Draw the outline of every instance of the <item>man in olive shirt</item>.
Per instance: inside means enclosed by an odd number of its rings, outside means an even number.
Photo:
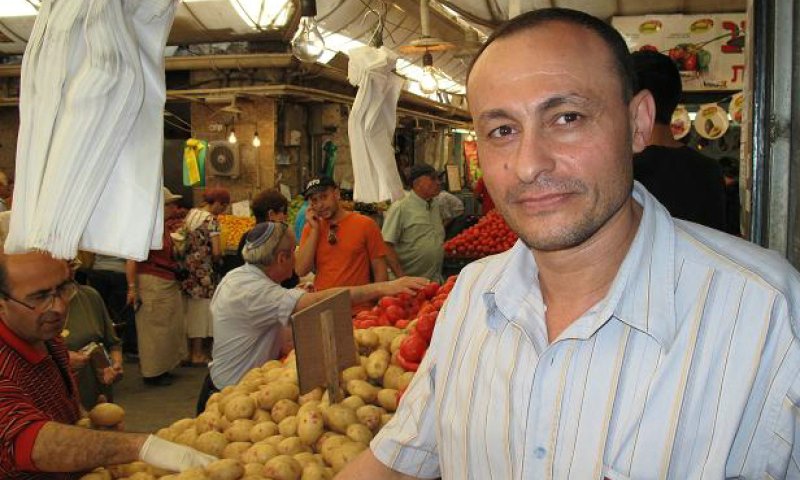
[[[412,166],[409,176],[412,191],[404,198],[392,204],[386,215],[382,230],[384,241],[391,246],[396,255],[390,254],[388,259],[390,267],[396,276],[408,275],[425,277],[438,282],[442,281],[441,273],[443,258],[443,244],[445,236],[439,205],[435,198],[440,191],[437,173],[431,166],[424,164]]]

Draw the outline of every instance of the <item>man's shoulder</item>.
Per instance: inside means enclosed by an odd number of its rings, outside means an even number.
[[[743,239],[697,224],[676,219],[676,240],[685,256],[685,260],[706,265],[716,273],[736,277],[747,283],[749,287],[758,289],[765,293],[781,298],[786,302],[796,335],[800,338],[800,273],[783,257],[776,252],[759,246]]]

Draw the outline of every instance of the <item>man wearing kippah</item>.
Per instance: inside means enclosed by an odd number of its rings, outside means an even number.
[[[337,288],[311,293],[298,289],[285,289],[279,284],[292,276],[295,266],[295,239],[291,229],[282,223],[265,222],[256,225],[248,234],[242,254],[246,264],[228,273],[219,284],[210,303],[214,326],[213,360],[210,364],[210,374],[207,378],[198,402],[198,412],[202,411],[209,395],[215,391],[237,383],[247,371],[272,359],[277,359],[289,349],[291,334],[289,321],[292,314],[341,291]],[[404,277],[392,281],[370,284],[349,288],[352,303],[357,304],[404,292],[412,294],[428,283],[424,278]]]

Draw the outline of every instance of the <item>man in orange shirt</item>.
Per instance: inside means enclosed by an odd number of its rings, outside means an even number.
[[[335,182],[329,177],[322,176],[311,180],[307,183],[303,196],[310,202],[296,258],[295,272],[302,277],[314,269],[316,273],[314,285],[318,291],[334,287],[342,287],[362,285],[369,283],[386,281],[388,277],[386,257],[388,252],[377,224],[369,217],[342,209],[339,204],[340,192]]]

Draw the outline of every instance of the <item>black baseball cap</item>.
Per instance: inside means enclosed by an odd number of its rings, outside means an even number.
[[[333,179],[327,176],[320,176],[311,179],[307,183],[303,192],[303,195],[306,199],[310,196],[314,194],[324,190],[330,187],[338,188],[338,186]]]
[[[411,167],[408,178],[409,183],[413,184],[416,179],[423,176],[429,176],[438,180],[438,176],[436,170],[431,166],[427,164],[416,164]]]

